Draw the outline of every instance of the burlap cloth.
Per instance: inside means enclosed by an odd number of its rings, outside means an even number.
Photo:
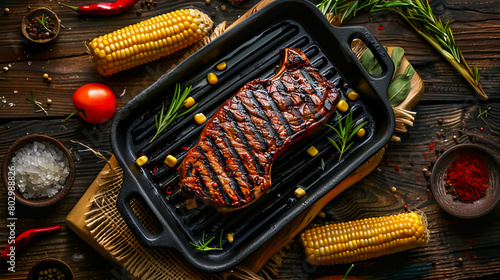
[[[85,220],[85,225],[93,238],[97,243],[111,259],[122,267],[130,277],[138,279],[226,279],[230,277],[242,279],[259,279],[270,278],[269,270],[259,273],[255,271],[255,267],[259,268],[276,269],[280,264],[280,257],[284,255],[279,250],[283,244],[273,251],[278,254],[259,261],[268,262],[264,265],[260,264],[253,266],[253,270],[240,266],[228,272],[217,274],[202,273],[191,267],[178,257],[175,251],[167,249],[146,248],[138,240],[131,231],[116,208],[116,202],[123,180],[123,172],[113,157],[109,162],[109,168],[104,168],[98,178],[99,189],[91,200],[91,208],[84,214]],[[415,114],[408,110],[414,107],[418,102],[423,92],[422,81],[416,73],[415,79],[412,83],[412,92],[405,101],[394,110],[397,120],[396,131],[405,132],[405,125],[411,125]],[[144,208],[139,204],[132,201],[131,207],[147,229],[153,233],[157,231],[157,227]],[[183,58],[187,57],[196,50],[225,31],[225,24],[221,24],[214,31],[212,35],[191,49]],[[254,12],[272,0],[265,0],[250,11]],[[377,161],[371,164],[376,166],[380,160],[385,148],[375,156]],[[354,46],[355,53],[361,54],[364,50],[362,46]],[[360,177],[346,185],[344,189],[358,181],[368,173],[364,173]],[[335,193],[327,199],[331,200],[337,193]],[[402,63],[408,63],[406,59]],[[389,52],[393,51],[389,47]],[[402,65],[402,70],[406,66]],[[392,138],[397,141],[397,137]]]

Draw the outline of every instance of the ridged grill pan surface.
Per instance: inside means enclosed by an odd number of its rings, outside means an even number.
[[[206,272],[217,272],[230,269],[242,261],[301,213],[312,205],[387,144],[394,131],[394,117],[391,107],[386,100],[385,93],[393,72],[394,67],[389,57],[375,38],[365,27],[353,27],[333,28],[310,2],[298,0],[282,0],[273,2],[192,55],[121,108],[116,115],[111,128],[111,142],[114,153],[124,172],[124,182],[117,203],[117,207],[132,231],[143,244],[150,247],[176,249],[193,266]],[[298,142],[275,162],[271,173],[272,185],[268,192],[249,207],[227,214],[219,214],[214,208],[201,204],[195,209],[188,210],[183,196],[173,188],[178,182],[177,170],[163,164],[164,158],[171,153],[181,161],[187,150],[196,142],[203,127],[193,121],[193,115],[201,111],[209,118],[224,102],[248,82],[256,78],[267,79],[273,76],[279,61],[279,50],[283,48],[299,48],[305,53],[312,65],[340,88],[343,99],[348,101],[354,117],[358,122],[368,120],[366,136],[357,140],[339,162],[338,157],[332,156],[336,151],[327,140],[327,136],[335,138],[334,131],[326,127],[304,141]],[[192,95],[199,105],[193,112],[175,120],[154,142],[148,143],[155,131],[154,116],[160,113],[162,102],[170,103],[176,82],[184,87],[192,85]],[[353,39],[361,39],[375,55],[384,70],[381,76],[373,77],[366,72],[350,48]],[[218,247],[220,231],[223,231],[222,251],[197,252],[190,242],[198,243],[205,232],[205,240],[217,236],[210,246]],[[149,210],[148,216],[157,229],[145,228],[130,205],[130,200],[134,200]],[[220,79],[216,85],[207,84],[206,75],[210,72],[216,73]],[[135,163],[135,159],[145,153],[149,159],[148,163],[140,168]],[[347,100],[347,92],[354,88],[361,96],[355,101]],[[309,157],[305,151],[312,144],[321,152],[315,157]],[[293,191],[300,186],[306,190],[306,195],[300,198],[294,196]],[[219,72],[214,66],[224,60],[228,68]],[[335,114],[329,119],[329,124],[336,126],[338,122]],[[227,233],[234,235],[234,243],[229,243],[225,238]]]

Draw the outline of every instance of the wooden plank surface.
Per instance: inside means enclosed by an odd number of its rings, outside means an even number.
[[[383,161],[366,179],[345,191],[328,205],[326,219],[316,219],[313,223],[335,222],[400,212],[406,204],[411,209],[419,208],[427,214],[431,231],[431,238],[428,246],[386,257],[359,263],[350,274],[369,279],[466,279],[474,277],[485,279],[500,279],[500,206],[484,217],[469,221],[458,220],[443,212],[436,203],[429,190],[422,169],[429,166],[437,155],[428,145],[433,144],[439,149],[452,147],[456,143],[476,142],[490,148],[498,155],[500,148],[500,76],[498,40],[500,36],[500,7],[493,1],[451,1],[433,0],[431,4],[434,11],[450,23],[457,43],[470,65],[480,67],[482,85],[489,97],[487,104],[492,107],[485,126],[477,117],[478,106],[486,103],[475,98],[471,88],[442,57],[417,35],[396,14],[384,13],[369,17],[364,14],[353,20],[349,25],[363,25],[370,29],[383,45],[403,46],[407,57],[425,82],[425,92],[418,106],[415,124],[408,134],[401,135],[402,142],[389,144]],[[71,95],[80,85],[91,82],[101,82],[111,87],[118,97],[119,107],[159,78],[182,53],[103,79],[98,76],[82,42],[160,13],[184,7],[195,7],[209,13],[216,12],[215,23],[227,20],[230,24],[257,2],[251,1],[235,9],[224,1],[213,0],[209,7],[201,0],[188,0],[158,1],[158,6],[137,16],[134,8],[130,12],[110,18],[96,17],[84,17],[56,5],[56,1],[43,1],[7,0],[0,3],[0,8],[9,7],[10,14],[0,14],[0,66],[13,65],[7,73],[0,74],[0,96],[4,96],[7,103],[0,106],[0,158],[14,140],[28,133],[43,133],[59,139],[77,154],[77,176],[73,187],[67,196],[56,205],[34,211],[18,204],[16,210],[16,233],[38,226],[63,225],[59,232],[37,239],[17,255],[16,273],[8,272],[5,264],[0,265],[0,279],[25,279],[28,270],[37,261],[46,257],[60,258],[68,262],[79,279],[120,279],[123,275],[64,225],[64,218],[105,164],[73,144],[69,140],[78,140],[95,148],[109,150],[109,124],[93,125],[87,124],[76,118],[64,123],[59,122],[72,111]],[[56,11],[65,27],[59,37],[50,45],[39,47],[27,46],[21,37],[20,22],[29,5],[49,5]],[[313,279],[320,276],[343,273],[347,266],[311,267],[306,265],[298,242],[284,261],[278,279]],[[4,216],[7,203],[4,187],[0,191],[0,245],[5,246],[8,233]],[[34,105],[24,99],[32,93],[40,102],[50,97],[54,102],[48,117],[36,112]],[[42,80],[43,73],[49,73],[53,80],[50,84]],[[224,12],[219,8],[222,3],[229,7]],[[394,194],[389,191],[392,185],[398,189]],[[461,266],[457,261],[458,257],[465,259]],[[79,4],[77,0],[65,3]]]

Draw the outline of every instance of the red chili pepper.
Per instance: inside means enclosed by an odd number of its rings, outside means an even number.
[[[82,15],[103,15],[101,16],[114,15],[119,14],[127,11],[135,5],[139,0],[118,0],[115,2],[97,3],[89,5],[82,5],[78,7],[69,5],[59,2],[58,3],[63,6],[72,9],[77,12],[78,12]]]
[[[62,226],[52,226],[50,227],[36,228],[28,230],[24,232],[19,235],[11,242],[5,248],[2,253],[2,259],[8,262],[10,258],[13,254],[11,253],[14,252],[14,257],[16,252],[27,244],[36,237],[50,233],[59,230]]]

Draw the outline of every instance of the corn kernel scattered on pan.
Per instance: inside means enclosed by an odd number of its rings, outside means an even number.
[[[194,43],[202,39],[212,28],[212,21],[209,16],[195,9],[183,9],[160,15],[102,36],[93,39],[88,45],[89,53],[96,62],[98,71],[101,76],[109,76],[120,71],[132,68],[139,65],[152,61],[173,53]]]
[[[427,221],[424,213],[407,212],[403,214],[364,219],[328,225],[309,229],[300,234],[300,238],[305,250],[306,259],[309,264],[316,265],[330,265],[350,263],[377,257],[415,248],[427,243],[429,236],[427,225]]]

